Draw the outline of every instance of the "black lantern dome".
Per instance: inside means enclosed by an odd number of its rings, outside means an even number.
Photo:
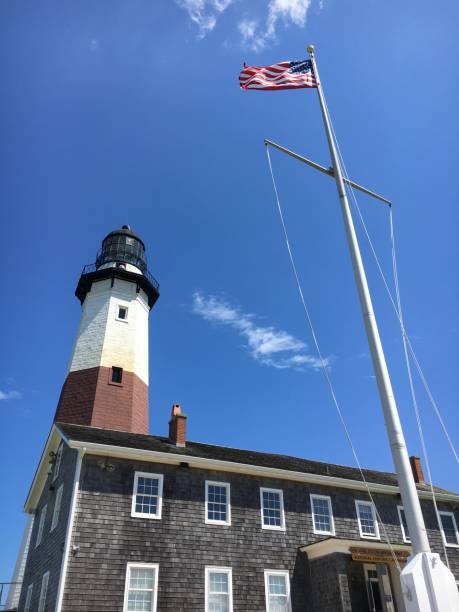
[[[134,283],[137,291],[143,290],[147,296],[150,309],[159,297],[159,284],[147,269],[147,265],[144,242],[131,229],[127,224],[122,227],[109,233],[102,242],[102,246],[96,257],[96,262],[85,266],[80,277],[75,294],[82,304],[94,281],[95,282],[106,279],[110,279],[113,287],[116,279]]]
[[[101,249],[97,256],[96,263],[97,269],[108,264],[115,264],[121,267],[125,264],[130,264],[138,268],[141,272],[145,272],[147,268],[145,253],[145,246],[142,240],[131,229],[129,225],[123,225],[122,228],[110,232],[103,240]]]

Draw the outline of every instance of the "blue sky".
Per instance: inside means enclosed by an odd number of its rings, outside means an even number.
[[[317,362],[282,238],[263,143],[265,136],[328,166],[329,158],[315,91],[241,92],[236,81],[243,62],[258,65],[305,57],[307,44],[314,41],[331,111],[349,173],[357,181],[393,199],[399,251],[399,270],[407,329],[453,439],[458,440],[458,208],[458,85],[455,77],[459,18],[457,3],[307,0],[103,0],[88,2],[14,0],[0,3],[0,52],[2,56],[0,161],[3,243],[2,343],[0,381],[1,482],[5,500],[0,509],[0,581],[10,578],[24,522],[22,507],[53,417],[79,319],[80,306],[73,294],[82,266],[93,261],[104,234],[128,222],[146,241],[150,270],[161,282],[161,296],[150,316],[150,420],[152,433],[166,435],[171,403],[179,402],[188,414],[189,439],[354,465]],[[333,181],[279,153],[271,153],[295,256],[314,323],[346,418],[363,465],[376,469],[393,470]],[[410,453],[421,453],[410,400],[398,326],[359,227],[369,280]],[[459,490],[457,469],[422,389],[418,386],[434,480],[438,486]],[[362,195],[359,200],[385,271],[390,275],[389,225],[385,206]]]

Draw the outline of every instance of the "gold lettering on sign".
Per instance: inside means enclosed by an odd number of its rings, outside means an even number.
[[[350,547],[350,550],[353,560],[374,563],[388,563],[393,562],[393,556],[390,551],[383,549],[373,549],[357,547]],[[399,563],[405,564],[411,552],[407,551],[397,551],[393,551]]]

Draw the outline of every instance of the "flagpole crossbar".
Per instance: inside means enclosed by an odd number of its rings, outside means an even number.
[[[264,139],[265,146],[271,146],[276,149],[287,154],[288,155],[329,176],[335,179],[333,168],[327,168],[292,151],[268,139]],[[351,187],[379,200],[392,207],[392,202],[380,195],[348,179],[343,177],[343,181]]]

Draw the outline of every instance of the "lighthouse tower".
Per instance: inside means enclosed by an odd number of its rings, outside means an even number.
[[[159,285],[147,270],[144,242],[125,224],[121,229],[113,231],[105,237],[95,263],[84,267],[75,292],[82,305],[81,319],[66,378],[61,393],[55,416],[55,421],[137,433],[148,433],[148,322],[149,312],[159,296]]]

